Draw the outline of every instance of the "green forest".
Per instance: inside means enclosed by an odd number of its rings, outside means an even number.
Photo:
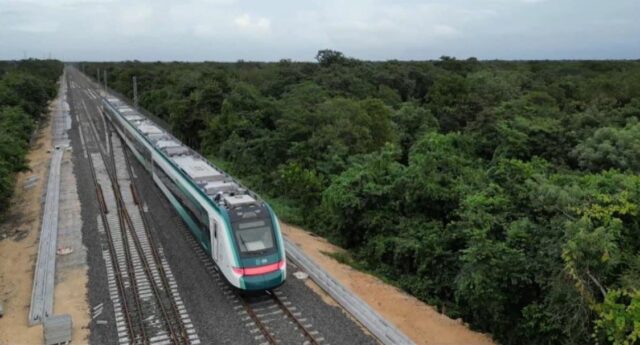
[[[278,62],[194,63],[91,63],[77,66],[91,76],[106,70],[108,85],[132,99],[132,77],[137,76],[140,105],[164,120],[178,137],[266,197],[284,220],[304,227],[346,248],[350,254],[337,258],[381,277],[455,318],[461,317],[475,329],[488,332],[501,344],[630,344],[640,342],[640,176],[640,61],[484,61],[443,57],[435,61],[360,61],[333,50],[321,50],[313,63],[282,60]],[[5,100],[8,87],[0,86],[3,122],[15,112],[29,113],[25,134],[44,102],[35,110]],[[18,69],[3,76],[4,86],[23,72]],[[29,135],[11,139],[24,142]]]
[[[14,189],[15,173],[28,169],[28,163],[25,158],[29,148],[30,140],[34,131],[43,118],[50,100],[54,98],[57,92],[56,83],[62,73],[63,65],[60,61],[50,60],[37,60],[32,59],[17,61],[0,61],[0,220],[5,212]]]

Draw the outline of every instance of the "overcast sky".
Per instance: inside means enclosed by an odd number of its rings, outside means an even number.
[[[640,59],[640,0],[423,0],[176,0],[130,1],[120,0],[42,0],[22,1],[0,0],[0,59],[19,59],[24,56],[41,58],[50,55],[63,60],[216,60],[220,61],[293,59],[298,60],[312,60],[317,50],[327,48],[338,50],[352,57],[377,60],[396,59],[408,60],[433,59],[445,55],[466,58],[472,56],[482,59]]]

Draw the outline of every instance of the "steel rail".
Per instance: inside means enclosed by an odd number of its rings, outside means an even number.
[[[133,260],[130,252],[130,248],[127,233],[131,236],[133,244],[143,266],[143,270],[148,280],[158,304],[163,318],[167,326],[167,330],[170,338],[174,344],[178,345],[179,343],[163,304],[149,265],[146,259],[145,254],[135,230],[134,226],[129,215],[121,193],[119,182],[117,180],[117,169],[115,161],[115,157],[110,134],[107,139],[111,154],[109,155],[111,167],[111,172],[107,167],[107,171],[114,191],[114,195],[120,223],[123,230],[122,235],[125,248],[125,253],[127,253],[127,264],[133,271]],[[132,282],[137,288],[137,283],[135,277],[135,270],[132,273]],[[135,297],[140,298],[136,292]]]
[[[253,321],[258,327],[265,338],[270,344],[274,345],[278,343],[274,337],[269,331],[265,324],[262,322],[253,309],[253,308],[241,295],[239,298],[246,311],[249,315]]]
[[[158,250],[150,230],[150,226],[146,214],[143,209],[138,197],[138,193],[134,183],[130,183],[130,187],[134,201],[136,204],[140,213],[143,226],[146,235],[149,240],[149,245],[155,265],[158,270],[163,289],[168,297],[171,312],[179,330],[178,331],[185,344],[189,344],[190,340],[187,332],[181,317],[170,286],[167,274],[165,270]],[[130,181],[132,181],[132,168],[125,148],[122,145],[125,163]],[[127,211],[127,219],[133,229],[133,223]],[[147,269],[149,267],[145,257],[145,263]],[[177,335],[175,335],[172,330],[175,339],[179,340]]]
[[[101,185],[99,184],[94,165],[93,157],[90,153],[88,156],[91,176],[95,187],[96,196],[99,204],[100,215],[107,239],[108,248],[110,255],[117,287],[122,299],[121,303],[124,316],[127,324],[127,328],[130,342],[132,343],[136,340],[137,336],[133,320],[132,319],[130,311],[129,302],[126,297],[127,295],[123,274],[117,261],[117,254],[114,245],[113,235],[107,217],[108,210],[105,203]],[[80,131],[84,132],[83,126],[78,122],[79,130]],[[140,323],[140,330],[144,331],[144,327]],[[70,101],[74,98],[72,93],[70,93]],[[88,121],[88,116],[86,113],[84,116]],[[137,322],[142,323],[142,318]],[[144,340],[146,335],[141,335]]]
[[[271,297],[285,314],[291,319],[302,332],[305,337],[309,342],[310,344],[314,345],[318,345],[318,341],[316,339],[307,329],[298,318],[297,319],[289,309],[273,291],[268,291],[268,293]]]
[[[182,338],[184,344],[189,344],[190,341],[174,300],[165,272],[153,241],[149,237],[149,245],[152,250],[160,276],[171,304],[173,318],[169,316],[163,301],[158,285],[153,276],[152,269],[148,262],[141,243],[130,215],[123,200],[119,182],[117,180],[117,170],[111,136],[107,134],[109,153],[111,167],[107,163],[106,154],[100,149],[100,153],[102,157],[113,188],[120,221],[124,223],[123,238],[125,242],[126,253],[130,253],[129,243],[126,237],[127,227],[128,229],[143,266],[145,274],[148,279],[169,333],[169,337],[175,345],[181,344],[180,338]],[[92,120],[90,120],[94,130],[92,134],[96,137],[98,135]],[[127,259],[128,264],[132,265],[132,260]],[[130,169],[126,160],[127,170],[129,173]],[[179,336],[174,329],[177,325]],[[149,230],[145,227],[145,232],[149,235]],[[134,278],[132,283],[136,284]],[[172,318],[176,322],[171,322]],[[138,294],[134,295],[139,298]]]
[[[115,174],[115,166],[114,164],[111,172],[107,155],[103,152],[104,148],[99,142],[99,137],[95,125],[91,119],[89,114],[85,112],[85,116],[92,129],[92,136],[98,146],[98,150],[101,157],[111,184],[116,202],[116,206],[118,214],[118,218],[125,258],[125,262],[129,279],[129,283],[133,291],[128,295],[132,297],[139,324],[139,333],[143,344],[149,344],[149,339],[147,336],[144,324],[144,314],[142,304],[140,297],[139,289],[135,274],[135,268],[133,263],[133,259],[127,236],[127,224],[124,222],[122,210],[118,203],[118,187],[114,183],[112,174]],[[123,300],[127,299],[127,294],[123,294]],[[112,258],[117,264],[117,256]],[[109,140],[109,146],[111,143],[110,138],[104,138]],[[113,236],[109,239],[113,241]],[[113,156],[110,157],[113,161]],[[135,336],[132,340],[131,341],[135,340]]]

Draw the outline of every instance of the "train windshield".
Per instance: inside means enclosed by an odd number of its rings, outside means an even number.
[[[254,254],[263,253],[273,248],[274,248],[274,239],[270,224],[264,220],[258,220],[249,222],[239,223],[236,228],[235,235],[242,254]]]

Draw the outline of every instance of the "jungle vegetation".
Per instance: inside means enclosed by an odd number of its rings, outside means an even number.
[[[637,344],[640,334],[640,83],[640,61],[483,61],[445,57],[435,61],[360,61],[333,50],[318,51],[317,63],[294,62],[178,63],[96,63],[79,66],[94,77],[99,69],[107,71],[109,86],[132,98],[132,77],[137,76],[141,106],[165,120],[179,138],[203,153],[269,199],[284,220],[301,225],[350,250],[352,264],[381,276],[454,318],[460,317],[504,344]]]
[[[15,173],[29,168],[25,158],[29,148],[30,139],[37,125],[43,118],[50,100],[54,98],[57,92],[56,83],[62,72],[63,66],[61,62],[53,60],[40,60],[31,59],[18,61],[0,61],[0,220],[8,205],[14,189]]]

